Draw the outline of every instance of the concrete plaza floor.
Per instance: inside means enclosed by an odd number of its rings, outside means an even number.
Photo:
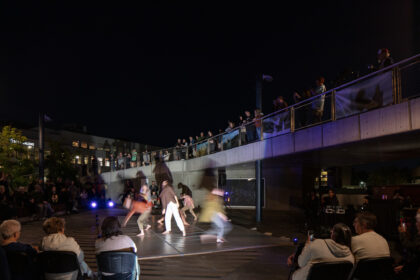
[[[295,250],[291,242],[283,238],[268,236],[260,232],[251,230],[242,226],[234,225],[233,229],[226,237],[227,242],[222,243],[210,242],[202,244],[199,237],[209,228],[209,224],[193,223],[192,219],[187,219],[192,224],[186,227],[187,236],[183,237],[173,220],[171,235],[161,235],[165,228],[155,222],[161,216],[153,215],[150,221],[152,227],[145,235],[140,237],[136,236],[139,232],[136,222],[138,216],[134,215],[123,230],[125,234],[131,237],[137,245],[139,261],[141,269],[141,279],[257,279],[287,279],[288,271],[286,264],[287,257]],[[111,215],[120,217],[121,222],[127,212],[122,209],[102,209],[86,211],[79,214],[66,216],[66,235],[74,237],[85,253],[85,260],[93,270],[97,269],[94,251],[94,243],[98,233],[98,227],[104,218]],[[25,223],[22,230],[21,242],[32,244],[39,244],[41,239],[44,234],[42,230],[42,221]]]

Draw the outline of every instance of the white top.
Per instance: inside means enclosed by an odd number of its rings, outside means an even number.
[[[389,246],[386,240],[380,235],[373,231],[371,231],[352,237],[352,251],[356,259],[356,260],[368,258],[389,257],[390,253]]]
[[[310,269],[313,263],[322,262],[329,262],[348,261],[354,264],[354,258],[350,250],[348,247],[337,243],[331,239],[316,239],[305,246],[301,254],[298,259],[298,263],[300,268],[293,273],[292,280],[306,280]]]
[[[127,248],[134,248],[134,252],[138,252],[135,244],[131,238],[129,236],[125,235],[119,235],[117,236],[113,236],[105,240],[102,238],[96,240],[95,245],[95,253],[98,254],[105,251],[112,251],[119,250]]]

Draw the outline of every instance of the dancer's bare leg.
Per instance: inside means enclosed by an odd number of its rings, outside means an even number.
[[[123,223],[122,226],[123,227],[125,227],[127,223],[131,217],[135,212],[134,210],[133,210],[129,212],[125,218]]]

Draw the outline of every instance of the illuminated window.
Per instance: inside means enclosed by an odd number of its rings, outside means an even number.
[[[90,144],[89,147],[90,150],[94,150],[95,149],[95,145],[94,144]]]
[[[84,158],[84,164],[86,164],[87,165],[89,161],[89,159],[86,155]]]
[[[98,164],[99,166],[103,166],[103,158],[99,157],[98,158]]]
[[[72,144],[73,147],[79,147],[79,141],[73,141]]]
[[[74,161],[75,159],[75,162],[76,164],[80,164],[81,163],[80,158],[80,156],[78,155],[76,155]]]
[[[87,149],[88,147],[87,143],[85,142],[81,142],[81,148]]]
[[[105,166],[108,167],[110,166],[110,162],[109,158],[105,158]]]

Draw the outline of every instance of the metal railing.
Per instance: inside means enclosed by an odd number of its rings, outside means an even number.
[[[166,161],[183,160],[199,157],[245,145],[287,133],[292,133],[298,130],[323,123],[336,120],[394,104],[398,104],[408,99],[420,96],[420,54],[414,56],[334,88],[318,95],[308,98],[281,110],[271,113],[246,124],[242,124],[230,130],[191,144],[153,151],[147,154],[139,153],[141,165],[149,165],[155,162],[156,157],[162,158]]]

